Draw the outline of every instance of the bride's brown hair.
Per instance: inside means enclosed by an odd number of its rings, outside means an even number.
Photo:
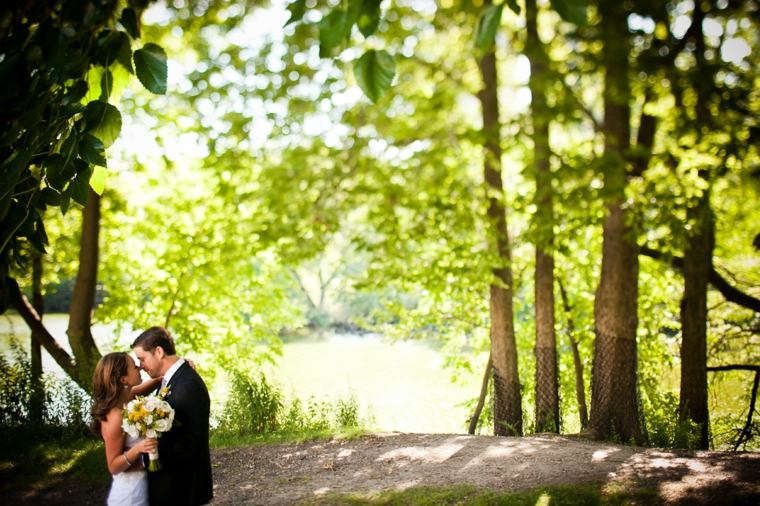
[[[128,375],[128,362],[132,358],[125,352],[113,352],[103,356],[98,363],[93,374],[92,387],[93,404],[91,410],[92,421],[89,427],[96,435],[100,435],[101,422],[105,420],[108,413],[111,409],[117,406],[122,399],[123,387],[120,383],[121,377]]]

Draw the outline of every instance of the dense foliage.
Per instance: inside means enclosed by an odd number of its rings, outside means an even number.
[[[129,137],[111,147],[102,223],[104,238],[100,274],[105,296],[95,318],[135,328],[164,322],[179,336],[180,351],[198,353],[210,369],[276,359],[280,330],[312,323],[344,320],[400,338],[434,337],[454,370],[481,370],[488,354],[490,269],[501,260],[487,243],[487,190],[482,181],[483,157],[477,55],[494,43],[498,58],[503,177],[511,236],[515,322],[525,414],[534,402],[534,249],[544,233],[537,224],[524,18],[520,2],[507,1],[485,8],[480,2],[352,1],[334,4],[300,1],[262,6],[256,2],[167,2],[148,11],[152,23],[141,30],[168,50],[172,68],[166,96],[151,96],[131,86],[123,90],[123,126]],[[652,119],[657,126],[650,148],[629,153],[632,167],[646,157],[648,169],[627,175],[623,203],[636,244],[659,254],[640,259],[637,336],[638,386],[650,441],[662,445],[693,446],[695,426],[678,418],[680,311],[684,280],[677,266],[704,221],[692,211],[706,199],[715,217],[714,270],[743,294],[758,298],[757,210],[748,204],[759,198],[757,1],[718,0],[696,10],[692,1],[627,2],[631,101],[632,138],[641,137]],[[610,159],[604,156],[602,85],[605,70],[597,2],[559,1],[539,3],[539,34],[548,55],[547,103],[551,116],[550,184],[556,196],[554,232],[555,281],[565,287],[566,301],[557,295],[556,324],[559,354],[561,431],[579,431],[581,422],[572,349],[576,342],[588,392],[594,343],[594,302],[602,258],[602,226],[610,193]],[[707,364],[758,363],[758,312],[727,301],[723,294],[709,290],[707,319]],[[732,440],[746,418],[751,378],[742,374],[709,373],[712,443],[716,448]],[[87,121],[87,106],[112,111],[101,99],[80,98],[48,158],[28,159],[30,191],[16,190],[10,206],[20,210],[46,187],[47,161],[66,146],[81,149],[100,127]],[[64,242],[76,225],[47,219],[54,257],[50,277],[69,278],[75,250]],[[243,377],[235,388],[251,397],[268,392],[266,385]],[[78,176],[72,173],[64,186],[43,192],[73,198]],[[107,72],[87,81],[93,90],[109,89]],[[5,148],[11,164],[24,149]],[[703,27],[703,47],[695,42],[695,25]],[[74,81],[56,90],[64,97]],[[32,237],[42,229],[32,220]]]
[[[140,36],[140,16],[148,1],[132,0],[122,9],[118,1],[52,0],[36,2],[15,2],[4,5],[0,11],[0,81],[3,91],[0,101],[0,176],[2,183],[0,198],[0,311],[7,309],[10,295],[5,287],[11,261],[22,262],[23,245],[28,244],[42,253],[49,241],[43,216],[47,207],[58,208],[65,214],[72,200],[84,206],[89,186],[101,193],[104,187],[106,162],[105,150],[120,134],[122,119],[119,110],[109,102],[115,87],[123,85],[127,73],[135,74],[146,88],[155,93],[165,93],[167,68],[164,50],[155,44],[148,43],[133,51],[132,44]]]

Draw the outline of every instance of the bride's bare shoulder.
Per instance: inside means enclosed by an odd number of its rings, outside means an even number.
[[[106,415],[105,423],[110,424],[121,425],[122,416],[123,410],[121,407],[115,407],[110,409]]]

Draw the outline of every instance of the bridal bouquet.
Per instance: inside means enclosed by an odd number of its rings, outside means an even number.
[[[164,399],[169,393],[168,388],[162,388],[158,393],[145,396],[138,396],[127,405],[123,413],[122,429],[132,437],[157,438],[163,433],[171,429],[174,418],[174,410]],[[149,471],[157,471],[161,469],[157,450],[149,454]]]

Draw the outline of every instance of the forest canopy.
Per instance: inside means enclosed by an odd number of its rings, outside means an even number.
[[[490,422],[496,435],[583,429],[595,437],[702,447],[745,441],[758,431],[751,401],[754,369],[709,372],[707,367],[758,364],[760,293],[759,144],[758,2],[752,0],[596,1],[574,0],[440,1],[167,2],[62,0],[2,8],[0,75],[3,85],[0,151],[0,260],[3,308],[15,308],[36,331],[36,340],[83,386],[100,353],[90,333],[91,319],[139,328],[161,323],[181,338],[179,348],[206,356],[215,367],[247,367],[276,357],[283,329],[342,322],[401,338],[430,337],[440,341],[452,368],[480,369],[488,363]],[[70,354],[56,345],[27,299],[55,282],[74,278],[69,328]],[[730,415],[708,412],[720,402],[709,397],[728,374],[744,386]],[[95,308],[96,288],[104,295]]]

